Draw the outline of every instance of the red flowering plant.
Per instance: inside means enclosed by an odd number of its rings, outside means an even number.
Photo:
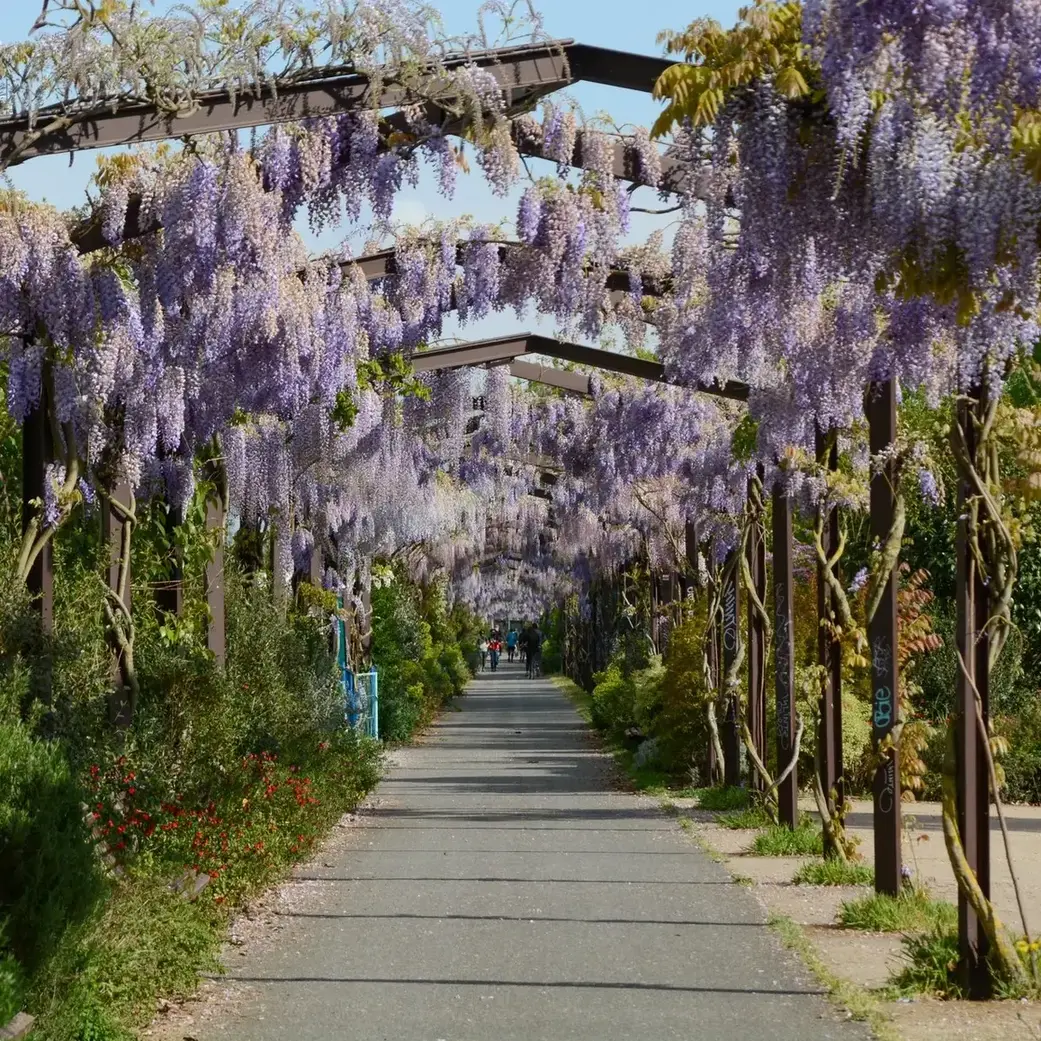
[[[207,890],[218,903],[272,879],[283,864],[299,859],[311,849],[329,822],[329,810],[316,790],[335,780],[337,773],[328,740],[317,744],[310,766],[318,769],[317,782],[297,764],[283,761],[273,752],[250,753],[242,758],[236,770],[228,773],[227,784],[218,800],[203,806],[189,806],[180,796],[162,804],[155,843],[173,869],[209,875],[213,881]]]
[[[156,818],[146,788],[139,779],[138,772],[124,754],[109,761],[90,764],[84,786],[88,797],[87,814],[92,833],[99,845],[99,851],[110,867],[122,869],[156,830]]]

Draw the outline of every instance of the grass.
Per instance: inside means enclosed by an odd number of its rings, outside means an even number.
[[[927,994],[946,999],[963,997],[964,993],[958,982],[955,971],[959,955],[959,948],[957,930],[938,925],[927,931],[907,935],[903,941],[904,953],[907,963],[892,979],[890,987],[896,995]]]
[[[876,997],[859,985],[835,975],[817,953],[816,949],[799,926],[788,917],[774,915],[769,920],[769,924],[776,932],[786,947],[798,954],[807,967],[827,990],[830,1000],[848,1011],[852,1019],[867,1023],[877,1041],[902,1041],[892,1024],[892,1020]]]
[[[750,805],[749,790],[739,787],[712,787],[692,790],[692,795],[697,799],[698,807],[703,810],[719,812],[735,811],[748,809]]]
[[[815,861],[801,867],[793,877],[793,883],[804,885],[827,886],[872,885],[874,881],[874,869],[869,865],[858,863],[846,863],[834,858],[829,858],[822,861]]]
[[[891,980],[888,990],[894,996],[926,994],[943,999],[962,999],[968,997],[958,978],[957,971],[959,948],[957,925],[944,921],[923,932],[912,933],[903,938],[905,965]],[[1003,1000],[1036,999],[1041,996],[1036,987],[1023,987],[995,977],[994,986],[994,998]],[[1029,970],[1028,955],[1023,954],[1023,959]]]
[[[796,829],[791,829],[784,825],[772,825],[756,836],[751,848],[752,854],[760,856],[823,856],[823,840],[821,831],[807,818],[807,823],[801,824]]]
[[[723,828],[733,830],[757,829],[771,826],[772,821],[761,807],[750,807],[746,809],[719,814],[715,822]]]
[[[926,890],[917,888],[907,890],[895,897],[885,894],[875,894],[855,900],[843,902],[839,912],[839,924],[847,928],[875,932],[886,932],[921,933],[936,929],[957,927],[957,908],[952,904],[931,899]]]

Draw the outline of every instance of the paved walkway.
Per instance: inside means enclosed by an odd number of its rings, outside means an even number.
[[[741,1041],[865,1041],[865,1028],[842,1020],[816,983],[767,928],[762,907],[648,800],[612,790],[606,759],[595,752],[585,725],[549,681],[527,681],[517,666],[475,680],[457,711],[448,711],[421,746],[400,752],[361,828],[342,852],[328,854],[307,874],[320,888],[315,911],[292,916],[274,949],[255,951],[235,965],[233,977],[249,985],[252,1001],[219,1036],[234,1041],[524,1041],[714,1039]]]

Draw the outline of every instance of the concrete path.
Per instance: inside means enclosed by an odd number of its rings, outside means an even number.
[[[587,729],[564,697],[547,681],[527,681],[517,666],[475,680],[457,711],[449,711],[419,747],[402,750],[347,849],[326,855],[305,875],[320,889],[312,911],[291,916],[274,949],[254,951],[235,965],[232,977],[247,985],[253,998],[219,1035],[232,1041],[524,1041],[714,1039],[765,1041],[863,1041],[869,1035],[828,1003],[816,983],[766,926],[761,906],[649,800],[612,790],[607,759],[595,751]]]

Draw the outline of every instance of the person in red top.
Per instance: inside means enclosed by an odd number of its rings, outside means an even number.
[[[502,648],[502,642],[494,632],[488,644],[490,655],[492,671],[496,671]]]

